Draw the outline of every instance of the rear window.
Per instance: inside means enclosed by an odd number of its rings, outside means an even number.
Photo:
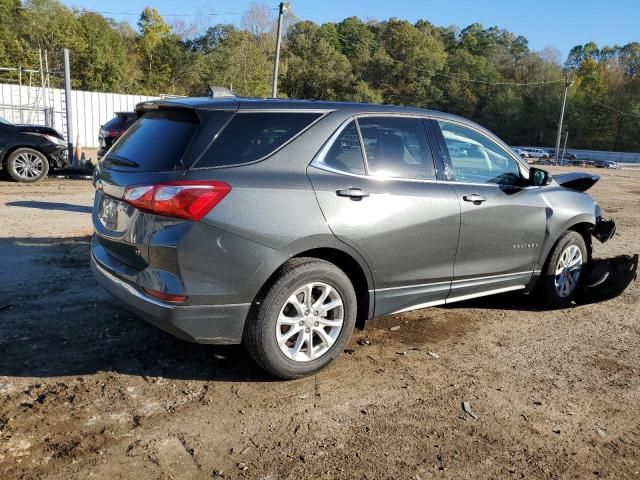
[[[224,129],[201,160],[197,163],[195,167],[213,167],[237,165],[249,163],[263,158],[272,153],[320,117],[319,113],[298,112],[292,113],[270,112],[238,113]]]
[[[146,113],[131,126],[114,146],[104,161],[112,160],[112,165],[117,165],[117,159],[134,162],[130,165],[140,171],[166,171],[183,168],[180,161],[197,129],[199,124],[198,116],[192,111],[176,111],[160,110]]]

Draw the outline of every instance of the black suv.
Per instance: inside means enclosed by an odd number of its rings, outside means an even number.
[[[137,117],[135,112],[116,112],[116,116],[101,127],[99,131],[99,149],[97,154],[99,160],[135,121]]]

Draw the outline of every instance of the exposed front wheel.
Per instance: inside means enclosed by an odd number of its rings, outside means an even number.
[[[311,258],[298,258],[291,261],[284,266],[275,282],[269,289],[260,303],[254,306],[245,330],[244,343],[250,354],[261,367],[275,376],[286,379],[299,378],[315,372],[333,361],[342,351],[352,333],[356,321],[357,303],[355,291],[349,279],[343,271],[329,262]]]
[[[553,308],[560,308],[568,306],[574,299],[581,286],[586,263],[588,259],[588,251],[582,235],[574,231],[567,231],[559,239],[552,250],[546,263],[540,279],[539,290],[543,302]]]
[[[16,181],[24,183],[33,183],[38,181],[47,176],[49,169],[49,163],[46,157],[39,151],[29,148],[20,148],[11,153],[7,161],[7,170],[10,176]]]

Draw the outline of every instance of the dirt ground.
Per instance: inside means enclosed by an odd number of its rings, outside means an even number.
[[[636,281],[616,298],[559,311],[541,311],[534,299],[519,292],[372,320],[363,331],[356,331],[345,353],[329,368],[310,378],[288,382],[274,381],[256,368],[241,347],[216,347],[191,344],[173,338],[124,311],[93,281],[88,264],[92,188],[89,180],[51,179],[33,187],[0,181],[0,479],[133,478],[260,478],[424,479],[435,478],[640,478],[640,290]],[[618,234],[606,245],[595,244],[595,257],[604,258],[640,252],[640,171],[596,171],[604,177],[591,192],[618,224]]]

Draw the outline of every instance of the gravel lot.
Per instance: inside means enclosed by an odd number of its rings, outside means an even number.
[[[93,280],[88,265],[92,188],[89,180],[51,180],[31,186],[0,181],[0,478],[243,478],[414,478],[640,478],[640,291],[636,281],[616,298],[559,311],[543,311],[529,295],[511,294],[376,319],[355,334],[344,354],[328,369],[311,378],[279,383],[259,372],[241,348],[194,345],[172,338],[122,310]],[[618,224],[618,234],[606,245],[595,244],[595,257],[604,258],[640,252],[640,171],[596,171],[604,177],[591,192]]]

